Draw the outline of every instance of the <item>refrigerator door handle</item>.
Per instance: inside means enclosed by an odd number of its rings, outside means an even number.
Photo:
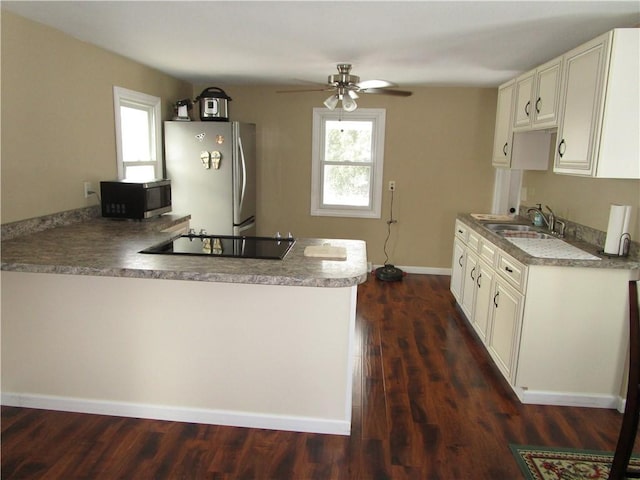
[[[246,165],[243,147],[241,138],[238,134],[237,142],[240,159],[242,170],[242,186],[240,194],[239,203],[238,208],[241,213],[243,205],[245,196],[246,186]]]

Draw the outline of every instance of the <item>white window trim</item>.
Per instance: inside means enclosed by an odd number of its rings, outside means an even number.
[[[348,113],[338,110],[333,111],[326,108],[313,108],[312,164],[311,209],[311,216],[324,216],[370,218],[381,218],[381,213],[385,127],[386,109],[376,109],[364,108]],[[334,206],[323,206],[321,202],[323,181],[322,174],[322,163],[324,144],[324,125],[327,120],[371,120],[374,124],[372,143],[372,180],[371,207]]]
[[[135,104],[149,108],[152,115],[151,121],[154,123],[152,131],[154,150],[152,154],[154,158],[148,162],[139,162],[138,165],[153,165],[155,170],[155,176],[160,179],[163,175],[161,121],[161,98],[121,87],[113,86],[116,144],[116,151],[118,178],[123,180],[125,176],[125,167],[123,159],[120,109],[121,105]]]

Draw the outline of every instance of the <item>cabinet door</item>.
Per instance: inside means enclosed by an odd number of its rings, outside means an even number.
[[[493,284],[495,275],[494,270],[482,261],[478,262],[476,281],[476,295],[473,322],[473,326],[483,342],[486,344],[488,335],[489,317],[491,309],[492,291],[495,288]]]
[[[498,92],[496,119],[494,138],[492,165],[496,167],[509,167],[511,162],[512,136],[512,119],[514,87],[514,81],[511,81],[499,87]]]
[[[536,71],[535,94],[532,100],[532,126],[535,128],[549,128],[557,126],[560,93],[561,67],[562,58],[560,57],[539,67]]]
[[[473,323],[475,301],[476,285],[476,281],[478,273],[478,259],[477,255],[467,250],[467,256],[466,260],[462,290],[462,299],[460,306],[470,322]]]
[[[561,173],[573,173],[587,175],[592,175],[594,167],[594,151],[596,144],[597,119],[600,113],[604,69],[609,36],[602,36],[597,39],[569,52],[564,58],[563,104],[562,109],[563,113],[558,130],[554,167],[554,171]]]
[[[450,289],[453,295],[460,304],[462,300],[462,291],[464,270],[466,261],[466,249],[463,243],[457,239],[454,240],[452,262],[452,271]]]
[[[512,382],[515,377],[515,359],[519,343],[520,329],[522,316],[523,296],[510,286],[503,279],[498,276],[495,281],[491,309],[489,340],[487,346],[490,354],[498,367],[508,381]]]
[[[515,101],[513,126],[515,131],[520,128],[530,127],[532,110],[532,96],[534,83],[535,71],[531,71],[517,79],[515,87]]]

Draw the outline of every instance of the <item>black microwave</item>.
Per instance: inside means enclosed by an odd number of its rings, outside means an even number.
[[[163,214],[171,211],[171,192],[170,179],[160,179],[146,182],[139,182],[120,180],[100,182],[102,216],[110,218],[143,219]]]

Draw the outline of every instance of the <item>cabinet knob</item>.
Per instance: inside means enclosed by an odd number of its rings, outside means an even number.
[[[536,113],[539,114],[540,112],[541,97],[538,97],[538,98],[535,105]]]
[[[530,113],[530,101],[528,101],[525,106],[524,110],[527,117],[529,117]]]
[[[461,255],[459,259],[459,264],[461,268],[463,265],[462,261],[463,259],[463,255]]]
[[[507,152],[508,142],[504,144],[503,149],[503,153],[506,157],[507,156]]]
[[[474,275],[475,267],[471,270],[470,275],[471,279],[475,281],[476,279],[475,280],[473,273]]]
[[[498,306],[497,300],[499,295],[499,290],[494,296],[493,302],[495,307],[497,308]]]
[[[477,278],[477,281],[476,281],[478,288],[481,288],[481,284],[480,280],[481,278],[481,274],[480,272]]]

